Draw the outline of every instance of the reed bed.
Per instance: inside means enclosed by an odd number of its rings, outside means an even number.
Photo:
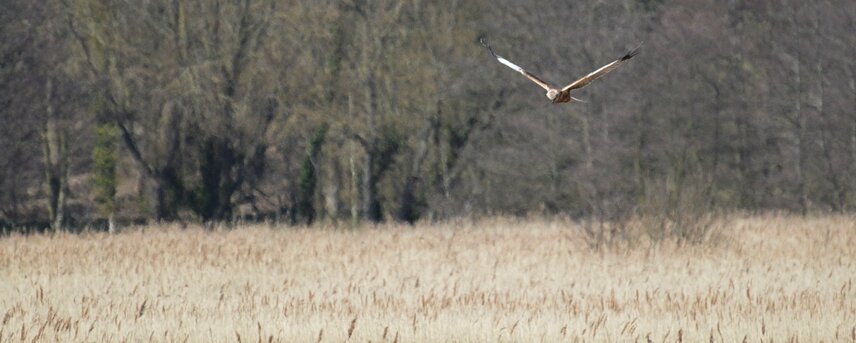
[[[97,233],[6,236],[0,239],[0,342],[108,341],[233,342],[555,342],[637,341],[642,342],[855,342],[856,338],[856,218],[849,216],[796,217],[772,215],[730,218],[704,245],[681,245],[666,241],[592,250],[579,226],[568,220],[489,219],[403,226],[393,224],[353,229],[325,226],[297,228],[272,225],[252,225],[214,230],[160,226],[129,228],[118,234]]]

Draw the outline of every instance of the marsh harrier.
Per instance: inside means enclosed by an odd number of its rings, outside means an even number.
[[[571,91],[585,87],[595,80],[615,69],[631,58],[638,54],[638,51],[641,45],[629,51],[622,57],[594,71],[587,75],[560,89],[555,88],[546,82],[506,59],[496,54],[484,38],[480,38],[480,43],[487,48],[491,55],[501,63],[520,73],[547,91],[546,96],[554,103],[567,103],[575,101],[580,102],[581,100],[575,98],[570,95]]]

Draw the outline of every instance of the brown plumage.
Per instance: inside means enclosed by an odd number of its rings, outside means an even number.
[[[617,68],[625,62],[638,54],[641,44],[628,52],[622,57],[598,69],[560,89],[556,88],[506,59],[496,54],[484,38],[480,39],[482,45],[486,47],[493,57],[497,59],[499,62],[520,73],[543,88],[547,91],[546,96],[554,103],[567,103],[580,100],[575,98],[570,95],[571,91],[582,88],[611,71]]]

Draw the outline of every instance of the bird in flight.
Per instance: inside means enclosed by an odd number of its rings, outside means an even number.
[[[598,69],[560,89],[554,87],[506,59],[496,54],[485,39],[481,37],[480,43],[487,48],[491,55],[501,63],[520,73],[547,91],[546,96],[550,99],[552,103],[559,103],[580,102],[582,101],[570,95],[571,91],[582,88],[611,71],[617,68],[625,62],[638,54],[638,51],[641,45],[629,51],[622,57]]]

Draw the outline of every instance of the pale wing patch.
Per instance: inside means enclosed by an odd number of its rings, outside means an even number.
[[[501,57],[497,56],[497,60],[503,64],[518,72],[525,74],[526,72],[525,70],[511,62]]]
[[[484,38],[480,38],[480,43],[486,48],[487,48],[491,55],[495,58],[501,63],[514,70],[524,75],[530,80],[546,90],[550,90],[551,86],[547,83],[513,63],[508,60],[497,55],[490,46]]]

